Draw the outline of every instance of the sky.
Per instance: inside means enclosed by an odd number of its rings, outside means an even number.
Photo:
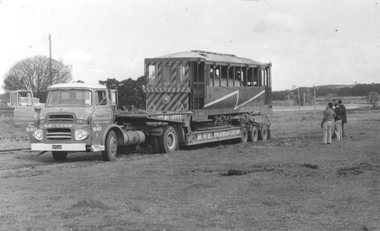
[[[73,80],[82,80],[89,83],[97,83],[108,78],[114,78],[120,81],[130,78],[136,79],[144,74],[144,58],[152,58],[181,51],[198,50],[230,54],[272,64],[272,86],[274,91],[290,89],[294,87],[307,87],[330,84],[379,83],[380,71],[380,0],[193,0],[114,0],[110,1],[90,0],[0,0],[0,85],[2,86],[6,74],[18,61],[38,55],[49,56],[49,33],[51,37],[52,58],[72,66]],[[1,86],[0,93],[5,93]]]

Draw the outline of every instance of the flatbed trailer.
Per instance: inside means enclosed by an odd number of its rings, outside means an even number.
[[[270,139],[270,122],[266,114],[271,110],[271,63],[262,63],[233,55],[199,51],[191,51],[172,54],[145,60],[145,70],[146,82],[143,88],[146,95],[146,109],[126,112],[118,110],[118,92],[114,89],[108,89],[103,85],[79,83],[56,84],[49,87],[45,106],[37,111],[31,99],[31,105],[20,105],[22,97],[34,98],[31,91],[16,91],[11,94],[11,102],[15,109],[15,123],[24,127],[29,137],[32,150],[44,152],[51,151],[55,160],[64,160],[69,152],[101,152],[105,161],[114,160],[117,153],[130,153],[138,146],[146,147],[151,146],[156,153],[167,153],[175,151],[182,147],[235,139],[244,142]]]

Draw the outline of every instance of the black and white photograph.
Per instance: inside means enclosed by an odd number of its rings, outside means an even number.
[[[0,0],[0,231],[270,231],[380,231],[380,0],[115,0],[109,1],[91,0]]]

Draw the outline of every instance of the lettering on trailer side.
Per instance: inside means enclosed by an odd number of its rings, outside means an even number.
[[[214,139],[227,137],[236,136],[240,135],[240,129],[235,129],[237,130],[223,131],[213,132],[198,134],[196,138],[198,140],[209,140]]]
[[[166,120],[182,120],[182,115],[159,115],[158,114],[157,119]]]

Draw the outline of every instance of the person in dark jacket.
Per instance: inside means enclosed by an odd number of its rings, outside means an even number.
[[[342,125],[343,113],[344,113],[343,109],[339,106],[338,102],[335,102],[335,108],[334,110],[336,115],[334,119],[335,122],[334,123],[335,138],[339,141],[342,140]]]
[[[347,120],[346,107],[343,105],[342,100],[338,100],[339,106],[342,110],[343,108],[343,112],[342,127],[342,138],[345,138],[344,125],[346,122],[347,124]]]

